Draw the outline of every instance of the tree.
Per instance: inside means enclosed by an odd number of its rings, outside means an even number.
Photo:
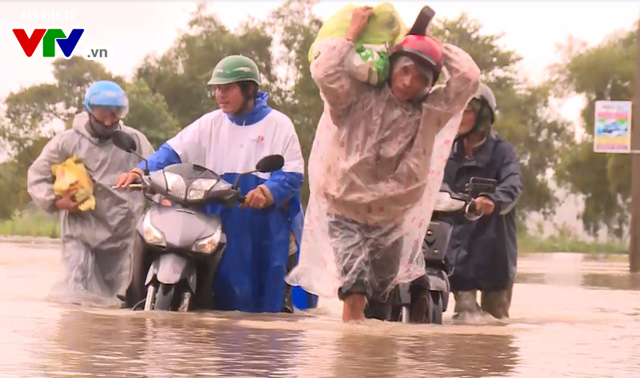
[[[130,105],[129,113],[126,117],[124,123],[141,131],[156,149],[170,137],[178,133],[180,130],[178,123],[170,112],[163,96],[157,93],[152,93],[145,81],[138,79],[130,83],[125,84],[124,89],[127,94]]]
[[[593,125],[596,100],[628,100],[632,98],[635,76],[635,65],[637,52],[635,31],[613,34],[596,46],[587,49],[583,43],[570,40],[562,49],[565,55],[565,60],[553,67],[560,94],[574,93],[585,96],[586,104],[582,111],[581,120],[586,133],[585,139],[576,144],[567,144],[562,153],[561,158],[556,167],[556,175],[558,182],[567,185],[571,192],[585,196],[585,209],[581,215],[586,231],[592,234],[597,233],[602,226],[606,226],[617,237],[622,237],[623,231],[629,220],[629,215],[626,209],[630,206],[631,170],[631,161],[629,155],[609,154],[598,154],[593,152]]]
[[[549,186],[547,171],[554,167],[559,157],[559,149],[568,142],[567,124],[551,113],[549,103],[553,87],[552,83],[544,83],[538,86],[528,86],[518,78],[516,65],[522,58],[514,52],[498,45],[502,35],[483,34],[481,24],[476,20],[471,19],[464,13],[455,19],[446,19],[436,23],[429,29],[433,35],[443,41],[460,47],[469,53],[481,70],[483,82],[487,84],[495,94],[499,111],[494,128],[501,136],[513,145],[520,160],[525,184],[525,189],[518,207],[521,220],[530,212],[539,211],[545,216],[552,215],[558,200]]]
[[[283,53],[275,61],[277,66],[286,68],[285,74],[274,89],[275,93],[274,100],[276,107],[291,118],[298,134],[302,152],[304,158],[307,163],[315,135],[316,128],[323,110],[323,104],[317,87],[311,76],[308,58],[308,52],[323,22],[312,14],[312,8],[317,0],[288,0],[282,6],[271,13],[265,24],[265,29],[270,31],[272,35],[279,35]],[[309,196],[308,173],[305,169],[305,182],[302,189],[302,198],[305,208]]]
[[[2,201],[0,204],[0,219],[6,219],[11,217],[18,210],[22,210],[31,199],[27,191],[27,175],[28,169],[32,163],[40,154],[45,144],[49,141],[50,137],[39,137],[22,150],[10,161],[0,164],[0,196],[12,199],[9,201]]]
[[[5,114],[7,121],[0,124],[0,137],[9,147],[9,157],[13,157],[17,155],[43,134],[42,126],[58,119],[58,113],[57,104],[61,102],[62,98],[61,93],[54,84],[40,84],[22,90],[16,93],[10,93],[5,100],[6,109]]]
[[[215,109],[215,101],[207,84],[216,63],[226,56],[236,54],[244,55],[254,60],[262,73],[263,88],[269,89],[274,80],[270,49],[272,38],[266,32],[255,27],[246,28],[238,34],[231,33],[214,15],[206,14],[204,5],[200,3],[189,24],[189,32],[181,35],[170,49],[158,59],[148,55],[136,71],[136,77],[145,81],[152,92],[162,94],[171,113],[177,121],[180,128],[184,128],[202,115]]]

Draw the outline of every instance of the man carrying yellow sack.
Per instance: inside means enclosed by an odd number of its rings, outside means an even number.
[[[460,48],[439,42],[425,35],[408,35],[392,49],[389,55],[389,77],[381,86],[358,78],[356,44],[369,22],[374,10],[368,6],[353,10],[350,27],[344,36],[325,39],[318,47],[319,54],[309,68],[325,105],[317,130],[309,161],[310,197],[304,229],[299,263],[286,280],[292,285],[299,285],[308,292],[326,297],[338,296],[343,302],[343,322],[360,321],[366,318],[387,319],[390,309],[386,300],[391,290],[400,282],[410,282],[424,275],[424,261],[421,246],[442,179],[444,167],[465,106],[478,88],[480,72],[472,58]],[[447,73],[448,79],[444,85],[435,85],[441,73]]]
[[[75,116],[72,128],[57,135],[46,145],[40,155],[29,168],[27,182],[28,191],[35,204],[46,211],[61,213],[63,251],[62,258],[66,277],[52,293],[55,299],[74,302],[87,302],[98,305],[119,306],[118,294],[123,294],[130,281],[131,261],[136,223],[143,211],[144,197],[140,192],[117,190],[111,188],[121,171],[140,162],[138,158],[115,147],[111,141],[112,132],[119,129],[132,134],[137,142],[137,152],[145,157],[154,152],[152,146],[143,134],[127,126],[121,125],[120,120],[128,113],[128,100],[125,93],[116,83],[109,81],[99,81],[92,84],[85,95],[84,104],[86,111]]]

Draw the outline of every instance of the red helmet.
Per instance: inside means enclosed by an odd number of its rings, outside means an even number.
[[[436,41],[429,37],[421,35],[407,35],[402,41],[393,48],[390,57],[394,57],[396,55],[403,55],[412,58],[416,63],[429,70],[433,71],[434,75],[433,82],[436,82],[442,70],[442,54],[440,46]]]

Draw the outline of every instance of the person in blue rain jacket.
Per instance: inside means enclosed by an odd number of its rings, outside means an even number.
[[[207,213],[221,216],[227,240],[227,246],[212,282],[213,302],[206,306],[218,310],[235,310],[247,312],[292,312],[294,306],[303,309],[316,307],[317,297],[308,294],[298,287],[290,287],[285,282],[286,273],[295,266],[299,252],[303,219],[300,192],[304,177],[304,161],[293,122],[284,114],[267,106],[268,94],[259,90],[260,76],[256,63],[244,56],[232,55],[221,60],[214,68],[209,85],[213,85],[219,109],[205,114],[160,147],[148,160],[150,171],[160,170],[169,165],[188,162],[206,167],[221,175],[225,181],[234,182],[239,173],[253,170],[257,162],[266,155],[279,154],[285,158],[284,168],[272,173],[257,173],[241,177],[239,189],[246,198],[245,204],[236,207],[226,207],[212,202],[204,207]],[[143,162],[131,171],[120,176],[116,186],[127,186],[139,178],[144,167]]]

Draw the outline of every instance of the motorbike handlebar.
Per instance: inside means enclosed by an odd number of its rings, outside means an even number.
[[[479,214],[476,212],[475,199],[472,199],[468,204],[466,208],[465,209],[465,213],[464,215],[468,220],[475,221],[481,218],[485,214],[481,213]]]
[[[472,199],[469,203],[467,207],[467,212],[474,213],[476,212],[476,205],[475,199]]]
[[[141,190],[143,189],[143,185],[141,184],[130,184],[130,185],[126,187],[122,187],[112,186],[111,188],[116,190],[120,189],[121,190],[127,190],[125,189],[132,190]]]
[[[111,187],[112,189],[119,190],[142,190],[146,187],[143,184],[139,183],[135,184],[130,184],[129,186],[125,187],[116,187],[115,185]],[[246,197],[238,192],[237,199],[237,201],[241,204],[245,202],[246,198]]]

